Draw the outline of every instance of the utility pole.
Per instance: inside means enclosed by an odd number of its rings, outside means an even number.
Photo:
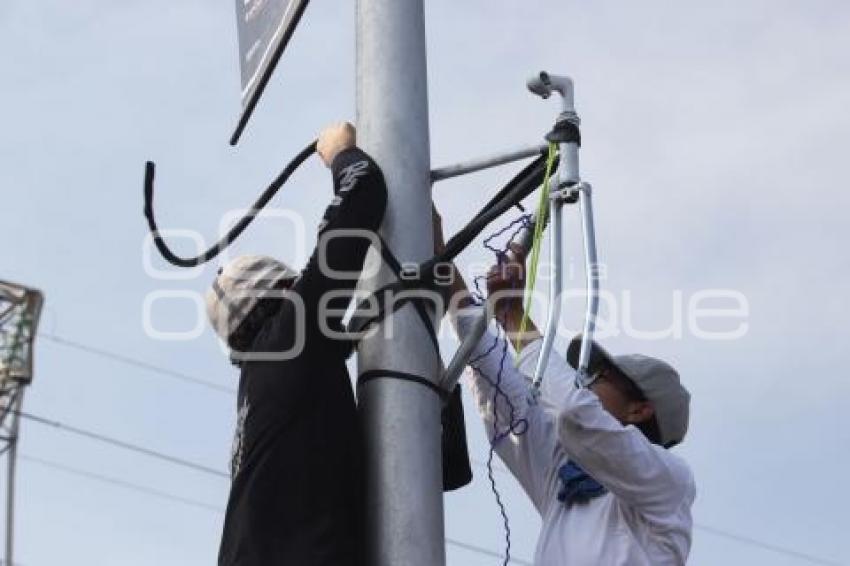
[[[357,110],[358,144],[381,165],[390,195],[381,232],[400,262],[420,262],[433,255],[431,218],[430,167],[425,30],[423,0],[357,0]],[[364,436],[364,461],[366,470],[367,564],[378,566],[441,566],[445,564],[440,431],[441,400],[427,386],[388,377],[368,381],[359,388],[359,408]],[[379,370],[402,371],[436,382],[440,360],[410,302],[380,323],[378,331],[359,342],[358,373]],[[363,282],[363,289],[373,290],[395,277],[384,267],[378,275]],[[374,249],[367,260],[367,266],[381,261]],[[385,325],[391,325],[392,335],[384,336]]]

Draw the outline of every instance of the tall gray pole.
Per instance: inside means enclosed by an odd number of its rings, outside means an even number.
[[[429,139],[425,34],[423,0],[357,0],[357,108],[358,144],[376,160],[384,172],[389,192],[388,206],[382,229],[383,236],[401,262],[418,262],[432,256]],[[365,441],[367,536],[368,564],[376,566],[441,566],[445,564],[440,433],[440,400],[431,389],[416,383],[389,378],[369,380],[359,389],[359,408]],[[397,370],[437,381],[438,357],[410,303],[386,319],[379,332],[360,342],[358,360],[360,373],[371,370]],[[385,267],[377,276],[362,283],[365,289],[373,289],[392,279]],[[381,261],[373,249],[366,262]]]

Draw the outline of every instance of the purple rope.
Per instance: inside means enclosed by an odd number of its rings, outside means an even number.
[[[505,362],[508,354],[507,339],[501,341],[501,347],[499,368],[495,379],[484,372],[477,366],[477,362],[492,353],[498,346],[503,333],[501,328],[504,323],[504,310],[495,312],[498,325],[497,332],[492,342],[485,352],[469,361],[470,365],[489,382],[494,391],[493,396],[493,431],[486,465],[491,489],[503,520],[505,535],[505,554],[502,566],[508,566],[510,561],[511,541],[511,530],[506,508],[497,486],[493,468],[493,461],[497,444],[511,434],[519,436],[525,433],[528,428],[527,419],[516,419],[516,407],[501,387]],[[498,264],[501,265],[507,258],[507,253],[510,245],[523,229],[531,225],[531,215],[522,215],[501,229],[488,236],[483,242],[484,248],[494,253]],[[499,431],[497,405],[499,395],[509,407],[509,424],[504,430]],[[471,294],[478,304],[485,302],[485,294],[482,288],[482,283],[486,276],[480,275],[473,279],[475,291]],[[496,247],[492,241],[508,232],[511,234],[502,248]]]

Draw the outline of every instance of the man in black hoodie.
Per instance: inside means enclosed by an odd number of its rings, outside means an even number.
[[[238,414],[231,469],[232,482],[219,554],[220,566],[358,566],[362,564],[360,524],[362,482],[356,408],[346,363],[353,345],[334,330],[341,330],[341,315],[357,283],[368,248],[382,221],[388,196],[381,170],[367,154],[355,147],[355,129],[348,123],[328,127],[320,136],[316,150],[333,175],[335,195],[319,226],[319,244],[300,275],[277,260],[262,256],[240,256],[220,271],[207,298],[207,312],[218,334],[226,341],[241,372],[238,390]]]

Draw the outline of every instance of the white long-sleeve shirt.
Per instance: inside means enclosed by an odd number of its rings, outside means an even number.
[[[515,406],[515,418],[524,418],[528,425],[524,435],[510,434],[497,444],[496,452],[519,482],[541,515],[543,523],[535,554],[535,566],[661,566],[685,564],[690,549],[692,524],[691,507],[695,497],[695,487],[691,471],[685,461],[663,448],[653,444],[634,426],[623,426],[605,410],[592,390],[574,386],[575,372],[556,351],[550,355],[545,372],[541,400],[530,404],[528,397],[529,385],[542,341],[536,340],[521,351],[516,368],[509,352],[503,367],[501,388]],[[487,332],[478,344],[471,359],[482,357],[474,363],[469,382],[489,437],[493,438],[493,387],[483,375],[496,378],[505,341]],[[609,490],[603,496],[569,506],[557,499],[561,484],[557,470],[570,459]],[[497,430],[502,433],[509,423],[510,411],[503,398],[497,397]],[[457,316],[460,337],[466,336],[472,323],[469,309]]]

